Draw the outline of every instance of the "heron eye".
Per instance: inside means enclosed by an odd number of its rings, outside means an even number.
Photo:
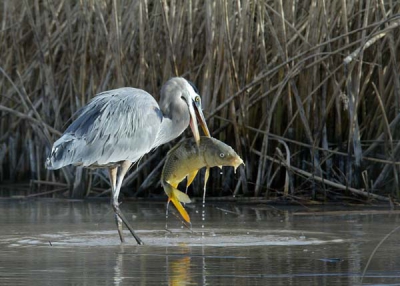
[[[200,97],[198,96],[196,96],[195,99],[196,102],[200,102]]]
[[[224,153],[220,153],[219,155],[222,159],[223,157],[224,159],[225,155]]]

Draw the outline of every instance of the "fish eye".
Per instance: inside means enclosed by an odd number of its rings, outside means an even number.
[[[223,157],[224,159],[225,155],[224,153],[220,153],[219,155],[222,159]]]

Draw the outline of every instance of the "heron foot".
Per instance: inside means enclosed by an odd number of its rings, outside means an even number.
[[[117,226],[119,235],[120,237],[121,243],[124,243],[125,240],[124,240],[122,228],[122,222],[124,223],[129,230],[136,241],[139,245],[144,245],[143,241],[139,238],[139,237],[134,231],[132,227],[129,223],[128,221],[122,213],[119,208],[119,203],[113,203],[113,208],[115,213]]]

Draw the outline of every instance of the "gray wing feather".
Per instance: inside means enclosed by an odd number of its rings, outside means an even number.
[[[143,90],[132,88],[121,88],[100,93],[86,106],[82,110],[79,116],[67,129],[61,138],[54,143],[52,152],[46,163],[49,169],[57,169],[70,164],[89,166],[94,165],[101,166],[125,160],[134,162],[153,148],[162,120],[162,116],[157,103],[153,97]]]

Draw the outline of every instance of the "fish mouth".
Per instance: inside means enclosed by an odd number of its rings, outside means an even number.
[[[234,167],[234,173],[236,173],[236,169],[241,165],[245,165],[242,159],[237,155],[238,156],[233,157],[229,164],[225,166],[230,166]],[[218,165],[218,166],[222,171],[222,167],[226,165]]]
[[[238,156],[234,158],[232,162],[232,166],[234,167],[234,173],[236,173],[236,169],[241,165],[243,165],[241,164],[245,165],[242,159]]]

